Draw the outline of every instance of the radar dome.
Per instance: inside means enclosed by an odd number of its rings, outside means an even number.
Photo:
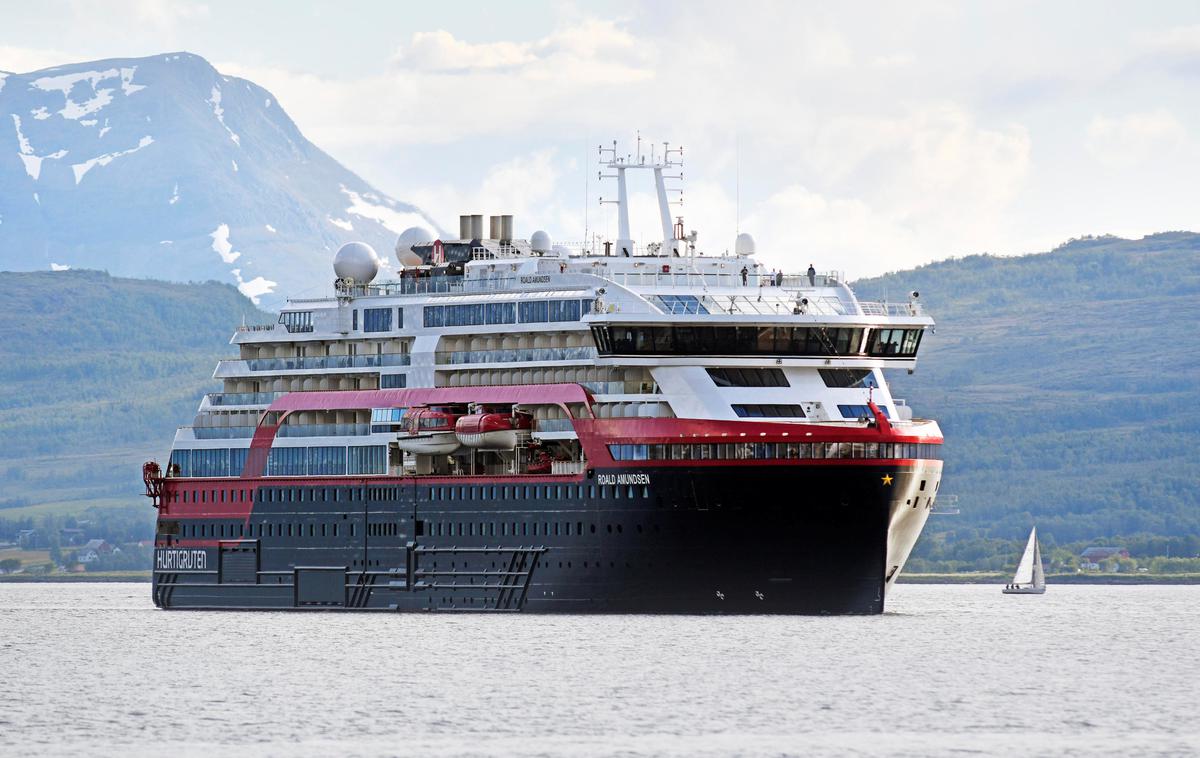
[[[553,248],[551,237],[548,233],[542,230],[539,230],[534,232],[530,239],[531,250],[540,253],[545,253],[550,252]]]
[[[340,247],[334,257],[334,270],[338,278],[350,279],[357,283],[366,284],[373,280],[379,271],[380,262],[373,248],[368,244],[361,242],[348,242]]]
[[[411,248],[417,245],[424,245],[433,241],[434,237],[428,230],[422,227],[410,227],[402,232],[397,241],[395,248],[396,257],[402,266],[416,266],[421,264],[421,258]]]
[[[737,235],[735,242],[735,253],[739,256],[746,257],[754,255],[756,251],[754,238],[748,233],[741,233]]]

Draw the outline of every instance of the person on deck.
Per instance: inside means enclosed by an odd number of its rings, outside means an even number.
[[[744,265],[740,272],[743,285],[746,286],[748,282],[748,268]]]
[[[808,267],[807,274],[811,286],[815,287],[815,283],[816,271],[813,265],[810,262],[810,266]]]

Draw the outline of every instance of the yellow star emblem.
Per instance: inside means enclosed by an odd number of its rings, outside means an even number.
[[[889,475],[884,475],[882,478],[883,485],[887,486],[892,485],[893,477]]]

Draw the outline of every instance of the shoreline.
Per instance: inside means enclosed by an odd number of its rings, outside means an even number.
[[[1174,574],[1089,574],[1047,574],[1046,579],[1047,585],[1185,585],[1200,584],[1200,573]],[[1004,585],[1012,579],[1008,574],[981,572],[977,573],[934,573],[902,574],[897,580],[897,584],[989,584]]]

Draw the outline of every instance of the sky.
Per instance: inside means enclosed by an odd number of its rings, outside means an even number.
[[[973,253],[1017,254],[1047,250],[1072,237],[1109,233],[1132,238],[1164,230],[1200,230],[1200,2],[1005,2],[811,3],[797,2],[460,2],[456,3],[77,0],[0,5],[0,71],[24,72],[64,63],[184,50],[204,56],[223,73],[248,78],[272,91],[309,139],[390,196],[419,205],[451,233],[459,213],[514,214],[519,236],[544,228],[559,242],[616,235],[613,182],[597,179],[597,146],[618,140],[622,154],[633,154],[638,133],[646,144],[684,146],[682,205],[674,209],[708,254],[731,250],[738,231],[754,235],[761,260],[771,267],[844,271],[853,278]],[[644,244],[661,236],[649,179],[631,177],[632,235]]]

